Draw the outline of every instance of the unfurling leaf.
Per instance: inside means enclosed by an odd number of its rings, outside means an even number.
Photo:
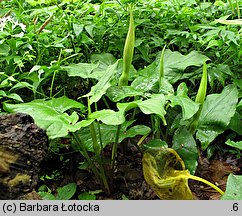
[[[159,73],[160,71],[159,78],[159,88],[161,89],[162,88],[161,83],[162,85],[162,81],[164,78],[164,74],[165,76],[164,71],[164,54],[166,46],[164,46],[164,48],[162,50],[160,59],[160,63],[159,68],[160,66]]]
[[[191,179],[202,182],[208,185],[214,189],[218,192],[223,195],[225,193],[215,185],[208,181],[199,177],[191,175],[188,170],[185,170],[185,166],[183,161],[174,149],[168,148],[162,148],[158,149],[156,148],[154,149],[150,149],[145,152],[143,156],[142,162],[143,170],[143,174],[146,181],[153,189],[159,198],[163,200],[189,200],[193,199],[193,196],[188,185],[188,179]]]
[[[131,6],[130,11],[130,15],[129,28],[125,43],[123,54],[123,71],[119,79],[119,86],[127,86],[128,84],[128,80],[129,72],[131,65],[133,57],[135,40],[135,29],[133,15],[133,9]]]
[[[207,67],[205,61],[203,67],[203,72],[202,77],[198,91],[196,97],[195,102],[200,104],[199,110],[197,112],[193,117],[192,121],[189,126],[189,131],[192,133],[190,134],[195,134],[196,131],[198,126],[198,122],[203,106],[203,104],[205,100],[207,89]]]

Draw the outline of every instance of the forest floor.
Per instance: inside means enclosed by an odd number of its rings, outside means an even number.
[[[127,199],[134,200],[148,200],[159,199],[150,187],[145,181],[142,172],[142,158],[141,154],[134,146],[130,146],[124,154],[120,153],[118,154],[116,171],[115,169],[112,185],[112,192],[109,196],[103,192],[96,194],[96,199],[100,200],[104,200],[108,199],[113,200]],[[76,169],[72,167],[78,167],[79,161],[84,160],[80,154],[74,153],[71,158],[70,162],[64,166],[55,162],[58,156],[53,156],[47,160],[43,166],[45,168],[44,173],[51,173],[58,169],[59,173],[58,176],[54,179],[49,180],[45,178],[45,184],[54,192],[60,187],[72,182],[76,183],[78,187],[76,194],[92,191],[99,190],[101,189],[101,185],[97,182],[92,173],[86,170]],[[201,154],[198,167],[195,175],[203,178],[215,184],[224,191],[226,188],[227,178],[230,173],[242,175],[242,158],[237,158],[227,150],[216,151],[212,158],[208,159]],[[189,180],[189,185],[195,200],[220,200],[221,195],[213,189],[202,183],[193,180]],[[78,198],[74,196],[73,200]]]

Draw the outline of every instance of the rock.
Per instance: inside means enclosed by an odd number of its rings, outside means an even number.
[[[25,195],[32,192],[35,188],[38,182],[39,177],[38,174],[40,170],[40,165],[47,153],[48,145],[48,138],[44,130],[43,130],[33,123],[34,121],[31,116],[21,113],[16,114],[0,115],[0,199],[19,199]]]

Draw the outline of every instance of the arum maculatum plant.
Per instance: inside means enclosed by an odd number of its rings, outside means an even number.
[[[128,85],[129,73],[131,66],[133,58],[134,49],[135,39],[135,30],[133,14],[133,4],[128,4],[129,12],[130,14],[129,27],[125,42],[123,53],[123,68],[122,73],[119,79],[118,84],[119,87]],[[117,147],[118,143],[117,139],[118,139],[121,127],[121,125],[118,125],[117,130],[117,134],[116,136],[117,138],[113,146],[112,151],[112,170],[114,170],[115,160],[117,152]]]

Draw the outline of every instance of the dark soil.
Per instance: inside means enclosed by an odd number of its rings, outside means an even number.
[[[217,153],[213,158],[214,159],[208,160],[207,158],[203,158],[200,162],[197,170],[195,174],[213,183],[218,186],[218,187],[224,191],[225,192],[228,175],[231,173],[239,175],[241,175],[242,167],[242,159],[240,158],[236,158],[234,154],[225,153],[222,155]],[[221,195],[214,190],[208,186],[202,183],[195,181],[191,181],[190,187],[192,191],[193,191],[196,198],[196,199],[203,200],[216,200],[220,199]]]

